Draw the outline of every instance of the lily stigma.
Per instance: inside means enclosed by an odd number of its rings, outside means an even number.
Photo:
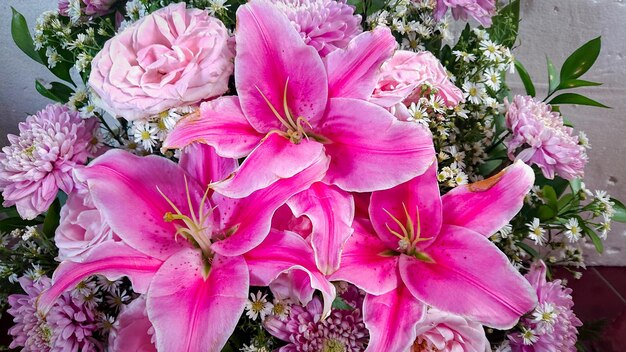
[[[383,211],[389,215],[393,221],[397,224],[400,229],[401,233],[392,229],[386,222],[385,225],[388,231],[399,239],[398,244],[398,249],[399,251],[422,261],[430,263],[434,263],[434,260],[424,252],[418,250],[417,245],[421,242],[430,240],[434,237],[422,238],[421,235],[421,229],[419,208],[416,204],[417,227],[413,222],[404,202],[402,202],[402,205],[406,219],[406,224],[404,224],[387,210],[383,208]],[[393,255],[399,255],[399,253],[393,253]]]

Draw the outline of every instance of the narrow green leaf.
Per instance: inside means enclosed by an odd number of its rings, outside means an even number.
[[[546,56],[548,72],[549,90],[549,95],[553,93],[556,89],[560,83],[559,78],[557,75],[555,66],[554,65],[548,57]]]
[[[51,88],[47,88],[40,82],[36,80],[35,85],[36,89],[41,95],[54,101],[62,103],[66,103],[71,95],[74,91],[69,87],[61,83],[57,82],[51,82]]]
[[[582,187],[582,180],[579,178],[575,178],[570,181],[570,186],[572,190],[572,193],[576,194],[581,191]]]
[[[615,204],[614,205],[613,207],[615,212],[612,218],[612,220],[619,222],[626,223],[626,208],[623,203],[616,199],[612,198],[611,197],[611,201]]]
[[[519,60],[515,60],[515,67],[520,77],[525,88],[526,93],[531,96],[533,97],[536,95],[536,91],[534,85],[530,76],[528,72]]]
[[[560,77],[562,81],[578,78],[590,69],[599,55],[601,48],[601,37],[598,37],[586,43],[579,48],[567,58],[562,67],[560,73]]]
[[[354,307],[353,307],[347,303],[341,298],[340,297],[336,297],[332,303],[332,308],[333,308],[341,310],[354,310]]]
[[[43,96],[49,99],[57,102],[64,103],[61,98],[57,96],[47,88],[41,83],[39,81],[35,81],[35,87],[37,91],[38,92]]]
[[[18,47],[28,56],[39,63],[44,64],[44,62],[39,54],[35,49],[33,41],[26,21],[23,15],[16,10],[11,6],[12,11],[11,32],[13,40]]]
[[[575,93],[564,93],[557,96],[548,103],[552,105],[565,104],[574,104],[607,108],[611,108],[594,100],[579,94]]]
[[[599,86],[603,84],[601,83],[588,81],[575,79],[571,79],[571,80],[562,81],[557,88],[557,90],[569,89],[573,88],[582,87],[595,86]]]
[[[527,244],[523,242],[517,242],[516,245],[517,246],[521,248],[534,258],[538,258],[539,257],[539,253],[534,249]]]
[[[25,220],[18,216],[18,217],[7,218],[0,221],[0,232],[7,233],[11,232],[11,231],[19,228],[23,228],[27,226],[32,226],[40,224],[40,222],[36,220]]]
[[[54,68],[48,68],[54,75],[63,80],[75,86],[70,74],[70,69],[72,68],[72,64],[68,62],[62,61],[64,62],[58,62]]]
[[[49,238],[53,238],[56,230],[59,225],[60,219],[60,213],[61,205],[59,200],[57,197],[48,210],[45,217],[43,224],[43,233]]]
[[[556,211],[550,207],[546,205],[540,205],[537,211],[537,217],[542,221],[544,221],[552,219],[557,215]]]
[[[579,217],[578,219],[581,227],[586,235],[590,237],[594,245],[597,252],[599,253],[603,253],[604,249],[603,247],[603,243],[600,237],[590,228],[586,225],[585,224],[583,220]]]

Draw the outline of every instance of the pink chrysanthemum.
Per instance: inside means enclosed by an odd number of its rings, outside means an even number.
[[[37,298],[41,292],[51,286],[50,278],[42,277],[34,281],[27,277],[21,277],[19,281],[26,294],[14,294],[8,297],[10,308],[6,311],[13,316],[15,325],[9,329],[9,333],[13,338],[10,348],[23,347],[22,352],[55,352],[78,351],[88,352],[96,351],[96,347],[90,339],[97,327],[93,311],[80,304],[73,299],[69,292],[60,297],[46,317],[42,317],[37,311],[35,306]]]
[[[70,111],[66,106],[50,104],[35,115],[27,117],[26,121],[19,124],[20,135],[7,135],[10,145],[3,148],[0,154],[0,188],[3,192],[5,207],[16,205],[19,213],[24,219],[32,219],[48,209],[60,189],[69,194],[74,188],[72,170],[78,166],[84,165],[90,155],[91,146],[97,126],[97,119],[81,119],[79,112]]]
[[[509,156],[512,160],[516,157],[529,164],[536,164],[547,178],[553,179],[556,174],[566,179],[571,179],[583,176],[584,167],[588,160],[584,146],[579,143],[578,137],[572,135],[572,128],[564,126],[562,117],[557,113],[552,111],[550,105],[534,100],[531,96],[514,96],[513,102],[507,104],[506,125],[512,132],[512,138],[504,142],[508,148]]]
[[[112,7],[118,0],[77,0],[77,2],[80,6],[80,10],[81,14],[88,16],[101,16],[106,14],[110,12]],[[58,5],[58,9],[60,14],[64,16],[68,16],[69,14],[70,0],[59,0]]]
[[[572,290],[563,286],[561,280],[546,281],[546,265],[540,261],[533,264],[530,271],[526,276],[531,285],[536,289],[539,303],[529,318],[522,319],[522,332],[509,335],[510,344],[513,352],[534,352],[547,351],[576,352],[577,328],[583,324],[576,316],[572,309],[574,303],[570,294]]]
[[[472,352],[487,352],[491,351],[489,342],[487,339],[482,325],[460,316],[438,310],[434,308],[429,308],[422,321],[417,325],[416,330],[417,338],[412,348],[411,352],[426,351],[449,351]]]
[[[369,339],[369,335],[362,319],[362,309],[363,297],[354,286],[349,286],[341,296],[345,302],[355,309],[349,310],[333,309],[328,318],[322,320],[323,305],[319,298],[315,297],[304,307],[300,305],[292,305],[288,317],[282,321],[279,317],[269,316],[264,323],[265,328],[274,336],[290,343],[278,350],[282,352],[327,351],[359,352],[364,350]]]
[[[354,15],[354,7],[347,4],[345,0],[272,0],[287,16],[297,30],[301,35],[307,44],[312,46],[317,49],[321,56],[325,56],[331,52],[339,48],[345,48],[351,39],[363,31],[360,25],[361,19],[360,15]]]
[[[442,18],[450,7],[452,11],[453,17],[458,20],[459,19],[466,21],[469,15],[478,21],[482,26],[489,27],[492,23],[492,16],[494,16],[496,12],[496,0],[437,0],[437,6],[435,10],[435,18],[438,20]]]

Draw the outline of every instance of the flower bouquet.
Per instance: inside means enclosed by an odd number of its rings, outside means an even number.
[[[35,84],[37,91],[54,102],[23,121],[0,155],[0,183],[3,199],[0,299],[13,321],[10,349],[41,351],[574,351],[581,322],[572,312],[571,290],[551,275],[554,264],[580,275],[583,243],[591,242],[600,253],[613,220],[626,221],[626,207],[602,191],[590,192],[582,181],[589,143],[582,131],[577,135],[558,107],[565,104],[604,105],[567,89],[600,84],[579,79],[594,63],[602,47],[599,37],[582,45],[558,69],[548,60],[549,93],[540,99],[525,68],[513,55],[520,19],[520,1],[497,3],[493,0],[191,0],[186,3],[170,0],[60,0],[57,9],[40,15],[32,36],[22,15],[13,9],[12,33],[15,43],[26,55],[49,68],[59,81]],[[527,94],[515,96],[506,85],[506,75],[518,72]],[[472,22],[452,35],[449,28],[451,19]]]

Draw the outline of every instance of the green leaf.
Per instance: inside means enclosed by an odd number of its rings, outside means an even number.
[[[62,61],[64,62],[58,62],[54,68],[48,68],[54,75],[63,80],[75,86],[70,74],[70,69],[72,68],[72,64],[68,62]]]
[[[57,102],[63,103],[67,103],[71,94],[74,92],[71,88],[61,83],[57,82],[51,82],[51,88],[46,88],[43,84],[36,80],[35,84],[36,90],[43,96]]]
[[[540,205],[537,211],[537,217],[542,221],[544,221],[552,219],[557,215],[555,210],[550,207],[546,205]]]
[[[560,82],[558,75],[557,77],[556,69],[554,65],[548,57],[546,56],[548,72],[549,88],[549,95],[553,93],[557,88]]]
[[[516,245],[517,246],[521,248],[529,254],[534,258],[538,258],[539,257],[539,253],[533,248],[531,247],[527,244],[523,242],[517,242]]]
[[[556,90],[570,89],[573,88],[581,87],[594,86],[599,86],[603,84],[601,83],[588,81],[575,79],[571,79],[571,80],[562,81],[559,85]]]
[[[583,230],[584,233],[590,237],[594,245],[597,252],[602,254],[604,250],[602,241],[598,235],[590,228],[587,226],[582,218],[578,217],[578,220],[580,225]]]
[[[515,67],[520,77],[525,88],[527,94],[533,97],[536,95],[536,91],[534,85],[530,76],[528,72],[519,60],[515,60]]]
[[[570,186],[572,190],[572,193],[576,194],[581,191],[582,187],[582,180],[579,178],[575,178],[570,181]]]
[[[491,39],[508,47],[512,47],[515,43],[518,34],[520,18],[520,0],[514,0],[498,11],[498,14],[492,18],[492,25],[486,29],[489,34]]]
[[[619,222],[626,223],[626,208],[623,203],[618,200],[614,198],[611,198],[611,200],[614,204],[613,208],[615,212],[612,218],[612,220]]]
[[[26,21],[23,15],[16,10],[11,6],[12,11],[11,32],[13,40],[18,47],[28,56],[39,63],[44,64],[43,60],[39,53],[35,49],[34,44]]]
[[[565,104],[574,104],[607,108],[611,108],[609,107],[589,98],[579,94],[575,93],[564,93],[557,96],[548,103],[552,105]]]
[[[43,233],[49,238],[53,238],[56,230],[59,225],[60,219],[60,213],[61,205],[59,200],[57,197],[48,210],[44,219],[43,226]]]
[[[601,48],[601,37],[598,37],[586,43],[567,58],[562,67],[560,73],[560,77],[562,81],[578,78],[590,69],[599,55]]]
[[[0,232],[8,233],[14,230],[19,228],[23,228],[27,226],[32,226],[40,224],[40,222],[36,220],[25,220],[18,216],[18,217],[7,218],[0,221]]]
[[[342,298],[338,297],[336,297],[333,302],[332,304],[332,308],[342,310],[354,310],[354,307],[353,307],[345,302]]]
[[[546,199],[547,204],[550,208],[556,212],[557,210],[558,212],[558,202],[557,195],[555,189],[551,186],[547,185],[542,188],[542,198]]]

